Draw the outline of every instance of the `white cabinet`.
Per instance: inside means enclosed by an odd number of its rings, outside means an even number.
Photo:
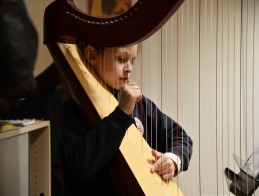
[[[51,196],[50,157],[50,125],[49,121],[36,121],[35,123],[23,127],[19,127],[14,129],[2,128],[0,130],[0,195],[3,196]]]

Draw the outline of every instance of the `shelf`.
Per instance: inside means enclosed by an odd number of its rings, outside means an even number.
[[[50,196],[51,194],[51,188],[50,181],[51,183],[50,164],[50,125],[49,121],[36,121],[36,122],[22,127],[2,128],[0,130],[0,171],[1,175],[0,180],[0,195],[13,195]]]

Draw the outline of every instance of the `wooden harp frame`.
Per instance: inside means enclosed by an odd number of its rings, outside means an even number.
[[[81,41],[104,47],[113,47],[124,46],[141,42],[151,36],[167,22],[170,17],[171,17],[184,1],[185,0],[163,0],[159,2],[156,0],[139,0],[125,13],[119,16],[111,18],[98,18],[86,15],[79,10],[75,5],[72,0],[56,0],[47,7],[44,17],[44,43],[54,42],[58,41],[70,43]],[[148,17],[152,15],[152,20]]]
[[[95,105],[92,101],[89,93],[84,86],[86,78],[80,75],[83,72],[78,72],[79,68],[74,69],[70,64],[80,65],[79,58],[74,60],[75,49],[71,49],[71,44],[75,44],[80,42],[84,42],[105,47],[125,46],[140,42],[146,39],[159,29],[173,14],[178,8],[182,4],[183,0],[164,0],[157,4],[157,0],[138,0],[136,4],[129,10],[125,13],[117,17],[107,19],[90,17],[80,12],[75,6],[72,0],[56,0],[46,8],[44,18],[44,44],[46,44],[52,56],[62,78],[67,85],[73,98],[81,106],[82,114],[91,126],[95,126],[102,118]],[[129,129],[123,140],[119,151],[115,156],[112,161],[117,163],[115,168],[110,167],[114,178],[114,183],[119,193],[124,194],[126,189],[128,195],[182,195],[181,191],[173,181],[164,182],[158,174],[151,174],[149,170],[150,164],[147,160],[152,160],[151,149],[145,141],[141,143],[145,152],[132,156],[135,143],[129,140],[138,141],[143,141],[142,137],[138,132],[133,124]],[[152,14],[152,21],[146,20],[147,16]],[[105,88],[101,92],[108,92]],[[115,101],[113,107],[117,106]],[[137,29],[133,33],[132,29]],[[110,111],[114,110],[111,106]],[[59,43],[65,43],[65,46]],[[99,95],[97,90],[96,95]]]

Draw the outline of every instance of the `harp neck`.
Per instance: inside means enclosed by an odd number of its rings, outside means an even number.
[[[89,16],[78,10],[72,0],[56,0],[46,8],[44,18],[44,43],[56,41],[69,43],[84,42],[101,46],[107,47],[124,46],[140,42],[148,38],[160,28],[174,13],[180,6],[184,0],[165,0],[161,1],[153,0],[139,0],[125,13],[119,16],[111,18],[100,18]],[[148,19],[152,17],[152,21]]]

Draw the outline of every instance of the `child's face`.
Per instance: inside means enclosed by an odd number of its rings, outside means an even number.
[[[96,53],[96,58],[95,70],[99,76],[103,81],[105,83],[109,86],[115,89],[120,89],[123,84],[129,80],[130,75],[132,71],[132,67],[137,55],[138,45],[133,45],[131,46],[119,48],[106,48],[103,53]]]

